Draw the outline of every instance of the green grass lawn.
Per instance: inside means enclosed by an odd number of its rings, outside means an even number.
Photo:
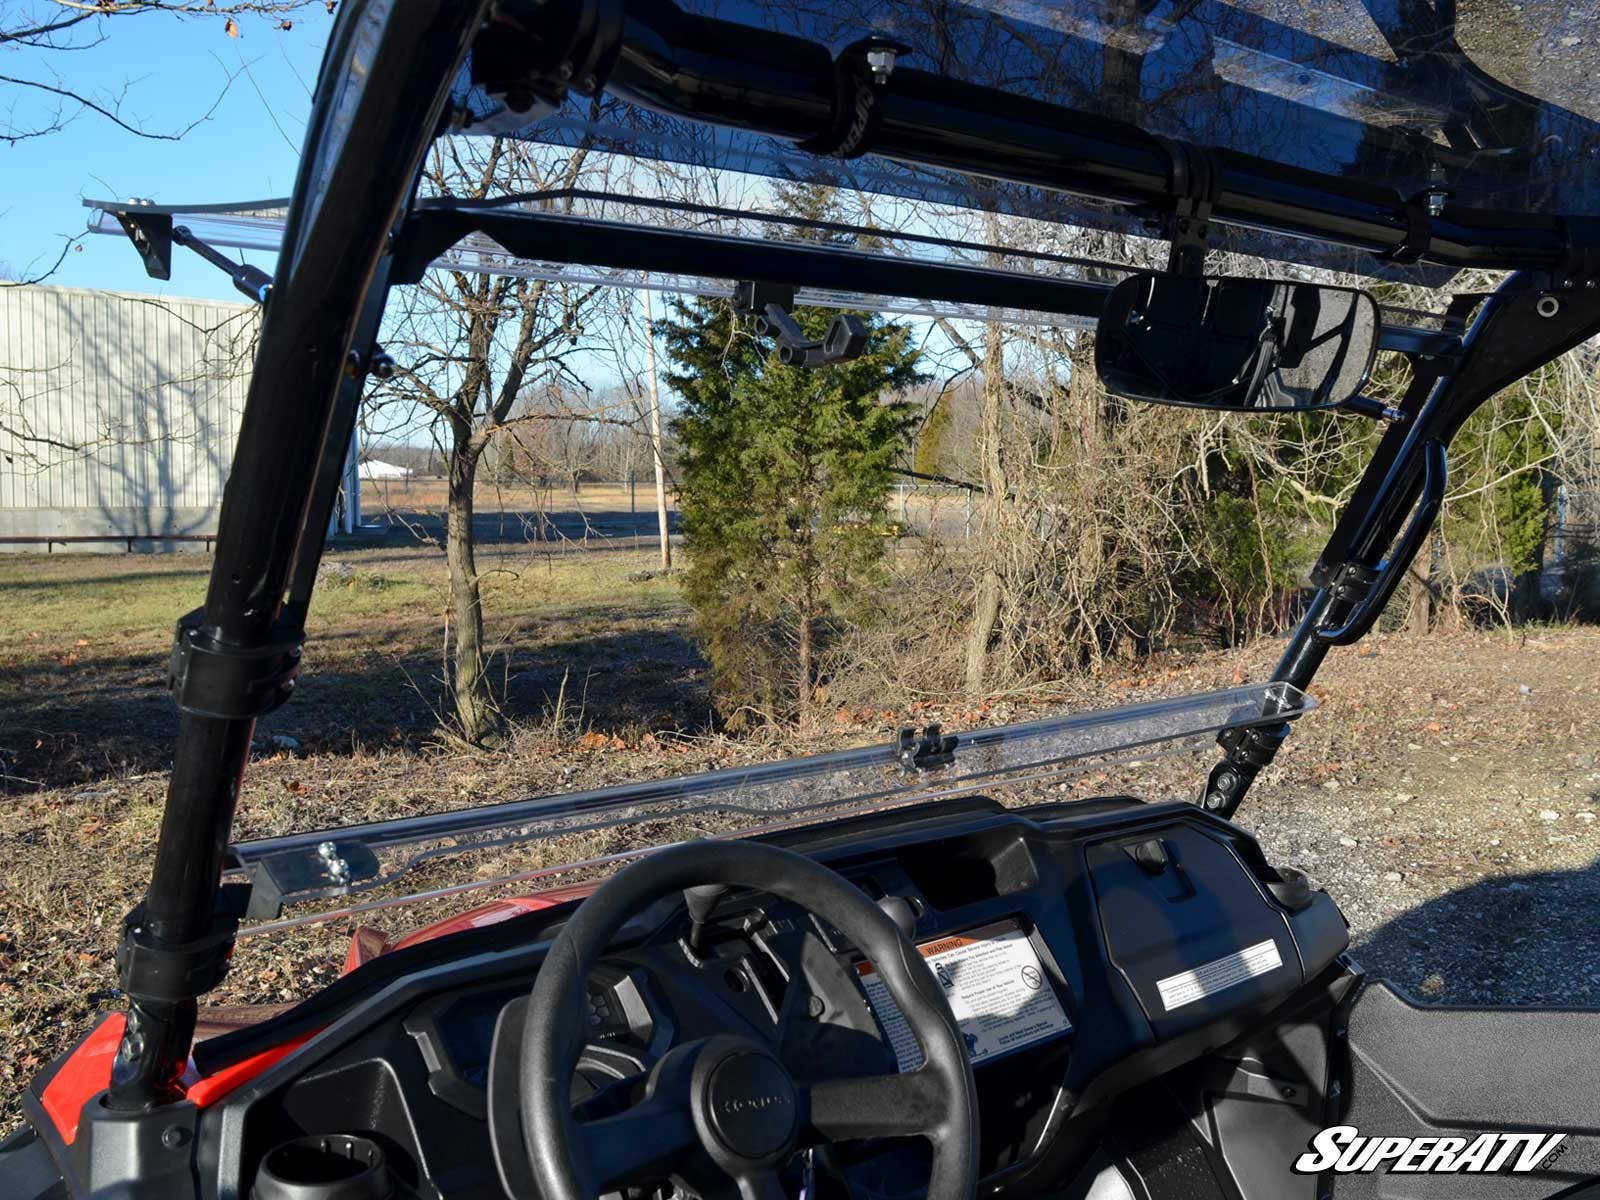
[[[169,758],[174,715],[164,689],[165,664],[176,618],[203,602],[211,560],[201,555],[0,555],[0,608],[9,618],[0,629],[0,768],[12,788],[71,783],[113,771],[161,768]],[[686,633],[689,615],[672,577],[633,578],[656,564],[649,552],[607,551],[536,556],[487,553],[480,558],[495,692],[512,722],[539,722],[560,699],[565,712],[626,729],[663,727],[686,718],[684,687],[703,666]],[[337,551],[327,557],[308,620],[306,655],[294,704],[264,721],[264,729],[327,745],[364,741],[391,745],[431,738],[446,708],[444,641],[448,595],[443,557],[433,549]]]

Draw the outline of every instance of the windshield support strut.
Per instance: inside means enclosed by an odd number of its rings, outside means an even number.
[[[1372,628],[1433,527],[1444,498],[1447,446],[1468,418],[1489,398],[1533,370],[1600,333],[1600,290],[1569,290],[1565,280],[1539,272],[1519,272],[1509,277],[1484,305],[1464,340],[1459,360],[1412,357],[1413,379],[1399,408],[1411,419],[1390,426],[1311,575],[1318,588],[1271,678],[1305,691],[1332,646],[1353,644]],[[1259,772],[1271,763],[1289,730],[1286,724],[1224,731],[1218,739],[1224,755],[1212,770],[1201,800],[1204,807],[1225,817],[1233,815]]]
[[[391,226],[414,190],[424,150],[446,107],[449,86],[478,24],[476,6],[414,0],[388,9],[373,40],[368,12],[355,5],[334,30],[278,269],[278,281],[264,315],[256,361],[219,520],[217,546],[204,607],[191,622],[191,639],[222,656],[201,671],[247,683],[259,672],[230,665],[264,653],[273,693],[286,678],[276,651],[285,625],[299,629],[325,530],[331,478],[348,445],[362,372],[351,372],[351,349],[371,346],[388,278],[381,266]],[[223,860],[259,708],[230,701],[220,710],[180,709],[178,740],[151,880],[119,955],[129,1007],[126,1029],[114,1061],[107,1106],[121,1112],[146,1112],[180,1099],[200,995],[219,979],[235,918],[220,903]],[[362,87],[364,79],[424,80],[421,87]]]

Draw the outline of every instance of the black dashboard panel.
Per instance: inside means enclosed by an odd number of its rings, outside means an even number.
[[[913,940],[923,943],[1009,922],[1022,930],[1072,1028],[976,1066],[987,1185],[1028,1194],[1061,1179],[1071,1166],[1072,1133],[1093,1123],[1116,1096],[1216,1046],[1329,968],[1347,944],[1343,921],[1322,892],[1284,903],[1278,877],[1247,834],[1194,808],[1110,798],[1010,811],[986,800],[948,802],[795,831],[770,839],[810,853],[878,899],[897,898],[914,919]],[[326,1028],[300,1051],[208,1112],[203,1131],[214,1163],[203,1190],[218,1197],[246,1195],[255,1164],[272,1144],[309,1132],[361,1132],[380,1140],[403,1185],[427,1196],[502,1196],[486,1123],[496,1023],[506,1005],[526,995],[546,946],[567,910],[553,909],[424,945],[398,966],[378,959],[369,991],[352,975],[336,1009],[316,1013]],[[895,1058],[859,983],[851,946],[800,909],[743,892],[720,903],[696,952],[686,946],[687,915],[681,903],[663,902],[632,920],[591,982],[591,1038],[573,1090],[576,1103],[642,1070],[674,1044],[729,1030],[765,1039],[801,1080],[895,1071]],[[917,1177],[915,1143],[885,1143],[820,1154],[817,1170],[844,1173],[858,1197],[894,1195],[889,1181]]]

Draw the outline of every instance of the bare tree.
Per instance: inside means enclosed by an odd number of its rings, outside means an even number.
[[[601,289],[590,285],[476,272],[465,265],[431,271],[422,283],[397,295],[386,340],[400,365],[392,384],[376,395],[379,402],[413,405],[436,429],[447,461],[446,552],[450,593],[449,670],[455,717],[461,735],[470,742],[479,743],[500,723],[488,686],[482,598],[474,535],[475,486],[484,452],[495,442],[544,425],[563,431],[610,419],[581,405],[588,391],[572,366],[586,322],[599,308]],[[425,170],[424,186],[433,193],[475,199],[494,195],[576,187],[589,171],[589,152],[583,148],[559,151],[512,141],[455,138],[436,144]],[[574,437],[564,464],[571,480],[574,462],[583,458],[582,437]]]

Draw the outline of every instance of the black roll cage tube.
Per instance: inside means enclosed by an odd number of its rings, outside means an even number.
[[[573,38],[570,55],[537,38],[515,96],[560,102],[576,62],[611,67],[609,81],[580,73],[573,87],[610,90],[658,109],[806,141],[834,129],[837,76],[825,49],[792,38],[689,18],[662,0],[614,0],[497,1],[414,0],[381,6],[354,0],[340,7],[321,77],[224,500],[205,606],[178,626],[190,645],[189,671],[250,680],[234,659],[297,655],[329,513],[389,286],[416,265],[404,250],[409,239],[458,237],[468,218],[413,202],[424,151],[450,123],[449,92],[475,36],[493,39],[502,71],[514,39],[534,26]],[[1455,356],[1436,354],[1437,340],[1397,347],[1412,360],[1415,380],[1402,407],[1409,419],[1390,428],[1318,566],[1320,590],[1274,676],[1305,687],[1331,643],[1376,618],[1367,597],[1383,579],[1381,557],[1426,486],[1437,492],[1443,448],[1470,413],[1499,388],[1600,331],[1600,292],[1565,277],[1574,256],[1559,220],[1505,224],[1464,214],[1431,221],[1423,255],[1439,263],[1520,269],[1486,302]],[[271,660],[268,693],[238,694],[219,711],[181,704],[175,757],[150,886],[125,927],[119,961],[130,1007],[107,1098],[87,1104],[74,1153],[88,1161],[98,1123],[153,1120],[183,1100],[180,1079],[192,1042],[198,996],[215,983],[232,942],[239,906],[221,888],[220,876],[256,716],[288,698],[294,664]],[[1165,208],[1171,151],[1132,127],[902,68],[879,90],[870,150],[897,158]],[[1385,252],[1414,236],[1413,215],[1381,190],[1220,154],[1213,156],[1215,217]],[[1255,730],[1229,742],[1203,799],[1208,808],[1230,813],[1281,740]],[[957,266],[904,262],[892,267],[931,295],[987,296],[988,283]],[[552,257],[548,225],[529,216],[476,212],[470,220],[499,237],[534,239]],[[837,271],[833,260],[779,255],[768,260],[772,272]],[[628,245],[635,261],[707,244],[637,238]],[[495,16],[509,9],[523,21],[509,32]],[[619,46],[592,44],[621,30]],[[1094,312],[1087,292],[1069,302]],[[872,259],[875,274],[894,260]]]

